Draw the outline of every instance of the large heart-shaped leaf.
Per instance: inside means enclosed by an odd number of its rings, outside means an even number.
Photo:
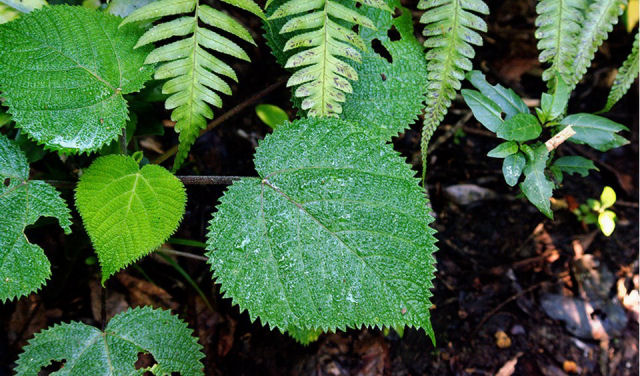
[[[24,129],[33,139],[51,149],[72,152],[96,150],[119,135],[128,117],[127,103],[122,95],[139,90],[150,77],[154,67],[142,65],[151,47],[132,49],[143,30],[135,26],[117,28],[122,19],[107,13],[80,7],[52,6],[36,10],[0,27],[0,89],[11,114],[18,127]]]
[[[406,325],[424,328],[433,337],[429,313],[432,281],[435,272],[433,253],[436,249],[425,195],[411,169],[388,144],[358,125],[336,119],[301,119],[281,127],[263,141],[258,149],[255,160],[259,178],[248,178],[235,182],[224,195],[211,222],[208,240],[210,263],[223,292],[243,309],[248,309],[250,317],[279,328],[300,330],[313,329],[331,330],[364,325],[401,327]]]
[[[51,274],[49,261],[40,247],[29,242],[24,233],[25,226],[35,223],[41,216],[56,217],[66,233],[70,233],[71,219],[69,210],[65,202],[53,187],[42,181],[28,180],[29,174],[29,167],[26,157],[18,145],[4,136],[0,135],[0,295],[0,301],[26,295],[40,288]]]
[[[63,367],[55,375],[81,376],[96,375],[170,375],[195,376],[204,375],[203,371],[201,347],[186,324],[168,311],[144,307],[126,311],[114,316],[103,331],[80,322],[72,322],[54,326],[35,335],[24,349],[17,362],[16,375],[21,376],[38,375],[40,371],[54,360],[63,363]],[[139,353],[150,353],[157,363],[148,368],[136,369],[135,365]]]
[[[103,282],[112,274],[159,247],[176,229],[184,213],[186,200],[184,185],[167,170],[157,165],[146,165],[141,169],[133,158],[121,155],[109,155],[97,159],[84,173],[81,177],[76,190],[76,204],[86,229],[96,250],[102,269]]]

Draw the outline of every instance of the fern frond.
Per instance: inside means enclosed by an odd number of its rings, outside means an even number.
[[[483,19],[473,13],[489,14],[489,9],[483,0],[421,0],[417,7],[426,11],[419,21],[425,25],[423,33],[427,38],[423,44],[428,50],[426,54],[429,83],[421,142],[423,169],[423,182],[426,174],[426,163],[428,143],[433,133],[444,117],[456,93],[460,88],[466,72],[472,69],[472,59],[475,55],[473,45],[482,45],[482,38],[478,31],[485,32],[487,27]]]
[[[613,25],[617,24],[619,16],[621,15],[628,0],[598,0],[591,4],[586,15],[580,34],[577,51],[573,64],[573,73],[572,80],[566,83],[572,88],[579,82],[589,67],[597,49],[607,37],[609,32],[613,29]]]
[[[552,85],[554,76],[559,73],[565,82],[570,82],[574,72],[573,62],[578,50],[579,35],[583,19],[583,13],[587,6],[585,0],[540,0],[536,8],[538,15],[535,22],[536,28],[535,36],[539,40],[537,45],[540,52],[539,61],[543,63],[551,63],[550,67],[545,70],[542,75],[543,80],[548,82],[548,85]]]
[[[214,56],[213,52],[229,55],[242,60],[250,61],[249,57],[239,45],[209,28],[220,29],[254,45],[255,43],[246,28],[225,13],[194,0],[160,0],[149,4],[133,12],[123,21],[121,25],[133,22],[152,20],[168,16],[182,15],[170,21],[158,23],[139,39],[135,48],[176,37],[185,37],[157,48],[148,55],[145,64],[161,63],[155,73],[155,79],[168,79],[162,89],[164,94],[170,94],[165,103],[165,108],[173,110],[171,117],[176,122],[175,129],[179,134],[180,146],[174,162],[174,170],[178,169],[187,156],[189,149],[214,114],[209,106],[222,107],[222,101],[218,93],[231,95],[231,88],[221,77],[226,77],[237,82],[237,77],[233,69],[226,63]],[[259,7],[251,0],[226,0],[224,1],[264,18]]]
[[[363,40],[353,31],[342,26],[344,22],[375,30],[375,24],[367,17],[332,0],[290,0],[276,9],[269,19],[275,19],[296,15],[282,26],[280,34],[295,33],[284,46],[284,51],[301,48],[301,51],[291,56],[284,67],[298,69],[288,80],[287,86],[298,86],[295,92],[295,96],[303,99],[301,108],[308,111],[308,116],[336,116],[342,112],[341,103],[345,101],[345,93],[352,93],[352,87],[348,80],[358,80],[358,75],[354,68],[345,61],[346,59],[361,63],[361,56],[358,50],[367,50]],[[391,11],[383,0],[365,0],[362,4]]]
[[[632,50],[625,60],[623,64],[619,69],[609,94],[606,105],[600,112],[608,112],[628,90],[633,82],[638,78],[639,72],[639,41],[640,35],[637,31],[633,45]]]

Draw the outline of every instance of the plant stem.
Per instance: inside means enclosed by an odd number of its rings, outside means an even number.
[[[181,257],[189,258],[201,261],[205,261],[209,260],[206,257],[186,252],[179,251],[171,249],[165,248],[164,247],[159,249],[161,253],[173,255]]]
[[[184,184],[189,185],[226,185],[230,184],[234,181],[244,178],[243,176],[208,176],[188,175],[183,176],[177,176]]]

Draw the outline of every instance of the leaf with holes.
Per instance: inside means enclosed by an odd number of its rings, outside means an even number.
[[[128,118],[127,102],[122,95],[138,91],[150,77],[153,67],[142,64],[150,48],[132,50],[142,30],[133,26],[118,30],[120,18],[100,11],[68,6],[52,6],[34,11],[0,27],[0,90],[17,126],[27,132],[30,137],[50,149],[68,152],[80,152],[95,151],[118,136]]]
[[[52,361],[63,362],[63,366],[57,374],[73,376],[98,375],[142,375],[150,372],[155,375],[168,375],[175,372],[183,376],[195,376],[204,375],[201,360],[204,356],[201,351],[201,347],[186,324],[168,311],[143,307],[128,310],[113,317],[103,331],[80,322],[71,322],[53,326],[35,335],[24,348],[17,361],[16,376],[38,375],[41,369],[50,365]],[[136,369],[135,365],[139,353],[149,353],[157,363],[147,369]]]
[[[0,302],[26,295],[39,289],[51,275],[50,264],[42,249],[38,246],[30,243],[24,233],[25,227],[33,224],[41,217],[54,217],[67,234],[71,232],[71,218],[69,210],[65,202],[54,188],[42,181],[29,180],[29,166],[26,157],[17,144],[0,134],[0,214],[0,283]]]
[[[141,169],[133,158],[121,155],[111,155],[97,158],[80,178],[76,191],[76,205],[97,253],[102,269],[102,281],[129,264],[155,250],[175,231],[184,213],[186,200],[185,189],[181,182],[164,168],[156,165],[145,165]]]
[[[342,112],[340,118],[358,123],[376,133],[382,138],[388,139],[407,128],[421,113],[425,97],[427,81],[427,72],[421,45],[413,35],[413,26],[411,20],[411,12],[401,6],[399,0],[388,0],[386,5],[401,15],[394,17],[388,11],[372,7],[364,7],[357,8],[350,2],[343,3],[344,6],[357,11],[371,20],[377,29],[359,28],[357,35],[365,48],[360,52],[361,62],[350,62],[359,79],[351,82],[352,92],[346,95],[346,100],[342,105]],[[266,39],[274,55],[280,64],[284,65],[293,52],[282,52],[287,39],[278,31],[291,17],[267,21],[265,25]],[[285,0],[275,0],[269,9],[268,14],[279,6]],[[301,100],[293,98],[294,105],[300,109]]]
[[[263,323],[285,330],[289,328],[330,330],[371,326],[410,326],[423,328],[433,338],[429,312],[432,281],[435,269],[433,253],[436,249],[427,200],[411,169],[391,146],[356,124],[330,118],[308,118],[285,125],[263,140],[256,153],[255,164],[260,178],[246,178],[234,183],[225,194],[210,224],[207,244],[214,277],[224,293],[243,309],[247,309],[252,320],[259,317]]]

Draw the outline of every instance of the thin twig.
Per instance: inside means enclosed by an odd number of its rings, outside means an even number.
[[[185,175],[183,176],[175,176],[179,179],[186,185],[228,185],[237,180],[244,178],[249,176],[217,176],[215,175],[209,176]],[[59,180],[45,180],[45,182],[57,188],[62,189],[75,189],[76,183],[71,181]]]
[[[189,258],[202,261],[206,261],[208,260],[206,257],[186,252],[179,251],[171,249],[165,248],[164,247],[159,249],[160,252],[170,255],[173,255],[181,257]]]
[[[454,126],[447,130],[445,134],[439,137],[430,145],[428,149],[427,154],[431,154],[431,153],[455,134],[457,130],[462,128],[465,123],[470,119],[472,115],[472,111],[466,111],[462,117],[458,120]]]
[[[471,337],[474,337],[479,330],[488,320],[505,306],[511,302],[526,294],[539,288],[546,284],[554,283],[562,279],[567,277],[567,275],[562,275],[552,280],[542,281],[542,282],[535,284],[511,296],[486,314],[483,318],[471,333]]]
[[[107,292],[105,286],[102,286],[101,291],[101,328],[104,332],[106,325],[107,316],[106,309],[106,296]]]
[[[263,97],[282,86],[287,81],[285,76],[274,83],[244,101],[210,122],[205,129],[200,132],[201,135],[211,130],[220,124],[239,113],[247,107],[254,104]],[[177,153],[178,145],[175,145],[153,161],[154,164],[159,164],[165,161]]]
[[[208,176],[188,175],[183,176],[176,176],[186,185],[226,185],[230,184],[235,181],[246,177],[244,176]]]

